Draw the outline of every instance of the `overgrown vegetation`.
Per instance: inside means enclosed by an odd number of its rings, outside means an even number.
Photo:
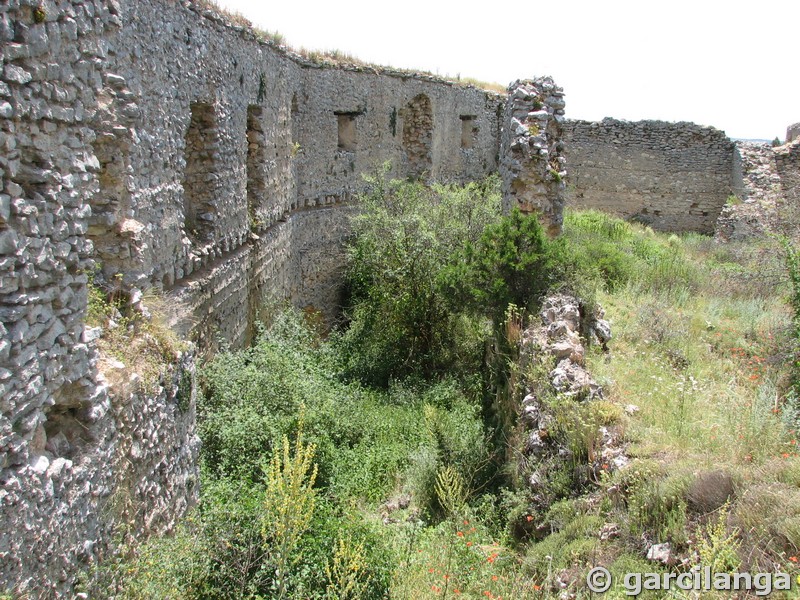
[[[165,300],[151,290],[140,301],[143,310],[131,306],[130,298],[121,292],[118,284],[102,287],[91,281],[88,287],[88,305],[86,323],[88,327],[99,328],[98,347],[104,360],[100,365],[110,383],[119,387],[130,386],[130,381],[119,379],[114,375],[121,369],[108,369],[108,360],[115,360],[135,370],[139,377],[139,384],[146,389],[150,390],[175,362],[177,353],[184,349],[184,345],[168,324],[168,315],[179,312],[181,307],[168,306]]]
[[[461,188],[386,181],[380,173],[370,179],[350,253],[346,327],[323,338],[312,318],[283,310],[248,349],[219,354],[203,368],[198,420],[204,449],[202,503],[171,537],[150,540],[129,560],[114,566],[130,598],[552,598],[563,592],[589,598],[584,579],[591,566],[605,565],[617,578],[609,597],[624,597],[624,572],[683,571],[706,563],[719,570],[786,571],[796,575],[800,551],[800,471],[792,390],[795,339],[789,272],[796,279],[795,255],[772,239],[748,245],[719,245],[700,235],[666,235],[595,212],[567,213],[562,238],[548,240],[535,218],[515,213],[501,217],[495,179]],[[590,345],[587,366],[605,387],[605,399],[592,401],[558,395],[545,380],[551,365],[539,358],[519,363],[516,346],[544,295],[554,290],[575,293],[587,315],[602,304],[614,328],[609,353]],[[517,469],[523,443],[516,425],[519,397],[530,390],[553,417],[548,432],[569,451],[543,468],[544,485],[535,499]],[[592,470],[606,429],[618,431],[627,459]],[[646,560],[649,546],[669,543],[671,558],[666,564]]]

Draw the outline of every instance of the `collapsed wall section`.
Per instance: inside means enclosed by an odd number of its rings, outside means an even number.
[[[781,192],[780,177],[777,172],[776,157],[775,151],[768,143],[736,142],[734,157],[733,188],[735,200],[724,206],[717,220],[715,232],[717,239],[725,241],[736,241],[757,236],[765,235],[768,231],[777,231]]]
[[[658,230],[712,233],[717,218],[733,188],[732,182],[734,145],[722,131],[689,123],[669,123],[658,121],[627,122],[607,118],[600,122],[566,121],[564,139],[571,175],[567,196],[568,204],[581,208],[595,208],[645,223]]]
[[[792,223],[796,223],[800,222],[800,215],[797,208],[800,204],[800,140],[787,144],[774,149],[776,169],[780,181],[783,201],[787,206],[794,208],[794,212],[785,218],[792,218]]]

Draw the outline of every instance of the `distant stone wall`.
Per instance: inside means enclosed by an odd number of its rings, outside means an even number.
[[[568,204],[581,208],[595,208],[649,224],[655,229],[665,231],[682,231],[713,232],[716,219],[733,189],[734,145],[722,131],[689,123],[668,123],[657,121],[630,122],[605,119],[599,122],[567,121],[564,130],[565,152],[569,167]]]

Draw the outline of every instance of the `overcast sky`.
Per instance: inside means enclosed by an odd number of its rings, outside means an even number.
[[[472,77],[505,85],[515,79],[549,74],[565,89],[568,117],[595,120],[608,116],[627,120],[656,119],[712,125],[737,138],[784,139],[787,125],[800,121],[800,75],[797,68],[800,15],[799,0],[669,0],[555,0],[548,2],[455,2],[431,0],[403,0],[387,4],[376,0],[333,1],[301,0],[218,0],[220,5],[243,14],[261,28],[282,33],[291,46],[321,50],[338,49],[366,61],[398,67],[427,70],[442,75]]]

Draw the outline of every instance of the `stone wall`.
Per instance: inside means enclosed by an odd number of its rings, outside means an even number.
[[[798,208],[800,184],[800,140],[773,148],[769,143],[736,142],[735,165],[739,166],[734,172],[740,183],[736,188],[737,201],[725,206],[717,222],[716,237],[723,241],[736,241],[765,235],[769,233],[778,233],[789,236],[795,240],[799,239],[798,226],[800,219]]]
[[[776,171],[780,180],[783,201],[787,206],[795,209],[791,219],[793,223],[797,223],[800,219],[796,208],[800,202],[800,140],[796,140],[795,142],[783,145],[774,149],[774,153],[776,166]]]
[[[219,336],[238,346],[252,327],[253,310],[270,296],[291,297],[299,306],[312,305],[329,313],[336,306],[337,288],[331,284],[342,265],[338,255],[347,229],[338,209],[347,206],[362,186],[361,174],[390,159],[393,176],[427,177],[441,181],[467,181],[496,170],[501,97],[475,89],[460,87],[433,78],[355,67],[340,69],[322,67],[259,42],[250,30],[230,25],[222,16],[187,3],[171,4],[161,0],[138,0],[123,17],[124,25],[114,39],[115,52],[108,57],[97,128],[107,132],[101,150],[115,159],[101,161],[101,192],[94,200],[108,206],[107,198],[125,197],[124,207],[106,212],[92,232],[106,282],[121,273],[126,286],[163,289],[199,309],[193,316],[202,323],[195,332],[203,345]],[[474,116],[475,144],[465,150],[461,145],[463,115]]]
[[[669,123],[657,121],[630,122],[605,119],[601,122],[567,121],[564,132],[567,159],[569,166],[568,203],[581,208],[595,208],[649,224],[655,229],[666,231],[692,231],[711,233],[722,208],[733,189],[734,145],[722,131],[689,123]]]
[[[36,597],[49,595],[54,588],[67,589],[81,560],[90,557],[103,528],[99,514],[113,477],[106,464],[113,451],[114,422],[108,391],[97,376],[95,351],[84,331],[88,276],[93,248],[86,236],[91,212],[89,202],[97,190],[96,170],[100,167],[92,147],[97,135],[88,124],[97,105],[96,94],[107,49],[102,39],[115,33],[121,25],[119,6],[63,2],[58,4],[23,1],[0,5],[0,37],[3,63],[0,84],[0,176],[3,190],[0,194],[0,530],[0,593],[14,585]]]
[[[174,327],[207,348],[219,338],[235,346],[248,342],[261,309],[268,300],[290,298],[296,305],[335,312],[341,279],[342,249],[354,197],[363,185],[360,175],[391,159],[393,176],[460,182],[479,178],[496,170],[503,97],[427,76],[362,67],[325,68],[258,40],[254,33],[188,1],[156,0],[20,0],[0,5],[0,35],[3,65],[0,80],[0,530],[0,595],[8,588],[32,597],[71,597],[76,575],[105,554],[115,525],[133,518],[133,534],[167,530],[197,497],[192,354],[176,356],[156,384],[138,385],[135,365],[122,364],[98,351],[99,330],[85,328],[89,279],[136,299],[150,287],[165,295],[176,311]]]
[[[515,207],[526,213],[537,213],[543,225],[550,235],[557,235],[561,232],[565,190],[566,160],[563,155],[564,145],[562,141],[565,103],[562,90],[548,76],[534,80],[516,81],[509,86],[509,100],[506,105],[500,152],[501,159],[500,172],[502,178],[504,210],[508,211]]]
[[[785,143],[789,143],[800,137],[800,123],[795,123],[787,127],[786,138]]]

